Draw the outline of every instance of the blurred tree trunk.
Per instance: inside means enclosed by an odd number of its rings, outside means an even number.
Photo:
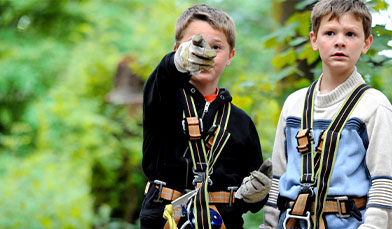
[[[290,1],[278,2],[274,2],[273,5],[273,16],[275,20],[275,21],[282,25],[284,25],[284,24],[290,16],[296,12],[295,7],[301,0],[288,0]]]
[[[293,86],[302,78],[306,78],[310,81],[313,81],[315,77],[311,71],[317,64],[319,62],[317,61],[310,65],[307,64],[306,60],[301,60],[297,59],[296,66],[304,75],[300,75],[296,73],[293,73],[279,81],[278,84],[281,91],[283,93],[293,90]],[[287,0],[283,2],[273,2],[273,17],[276,22],[283,27],[286,23],[289,18],[294,14],[300,12],[295,6],[303,0]],[[277,45],[276,52],[277,55],[283,52],[289,48],[286,44]],[[303,10],[311,10],[311,5],[309,5]]]

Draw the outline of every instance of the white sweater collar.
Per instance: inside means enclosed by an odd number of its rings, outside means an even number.
[[[320,94],[319,91],[319,86],[322,76],[322,74],[320,77],[317,83],[315,88],[316,92],[315,105],[316,106],[321,108],[330,106],[340,102],[340,101],[345,100],[348,95],[356,86],[365,82],[360,74],[358,73],[356,67],[353,72],[346,81],[341,84],[333,90],[330,92],[326,94]]]

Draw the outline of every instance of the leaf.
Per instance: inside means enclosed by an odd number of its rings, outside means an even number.
[[[297,50],[297,54],[299,59],[305,59],[307,60],[307,64],[309,64],[309,65],[315,62],[319,57],[319,53],[313,50],[312,46],[309,42],[302,47],[302,48]]]
[[[289,45],[292,46],[298,46],[304,44],[304,43],[309,41],[309,38],[307,37],[299,37],[295,38],[291,40],[290,39]]]
[[[300,1],[299,3],[296,3],[298,4],[294,7],[298,10],[303,10],[310,5],[311,5],[317,1],[318,0],[302,0],[304,1]]]
[[[297,68],[294,66],[289,66],[287,67],[286,67],[281,70],[275,75],[272,77],[272,81],[275,82],[279,81],[288,76],[296,72],[297,72]]]

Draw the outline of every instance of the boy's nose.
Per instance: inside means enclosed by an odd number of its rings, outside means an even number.
[[[345,47],[345,40],[343,35],[337,35],[336,38],[335,43],[335,47]]]

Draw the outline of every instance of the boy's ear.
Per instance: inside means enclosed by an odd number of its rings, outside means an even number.
[[[312,31],[311,31],[309,35],[311,44],[313,49],[313,51],[318,51],[317,40],[316,34]]]
[[[173,47],[173,51],[176,51],[178,48],[178,46],[176,42],[175,42]]]
[[[229,56],[229,57],[226,63],[226,66],[229,66],[231,64],[232,60],[235,55],[235,48],[233,48],[230,53]]]
[[[363,54],[366,54],[369,49],[371,45],[373,40],[373,36],[371,35],[365,40],[364,44],[364,48],[363,46],[361,53]]]

